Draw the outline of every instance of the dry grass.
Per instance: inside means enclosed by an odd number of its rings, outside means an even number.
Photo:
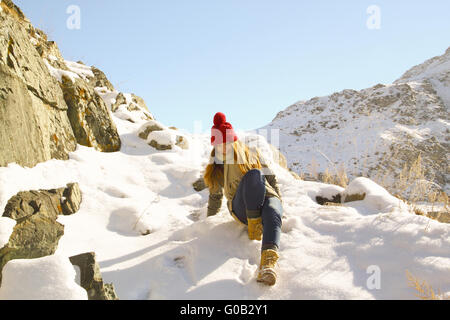
[[[450,223],[450,211],[448,195],[443,190],[438,190],[439,186],[429,181],[433,178],[426,177],[421,154],[410,164],[405,163],[393,184],[388,180],[396,176],[392,170],[379,168],[374,177],[369,177],[374,181],[389,191],[395,184],[395,192],[391,192],[394,196],[408,204],[411,212],[417,215],[423,215],[442,222]],[[349,181],[345,165],[342,163],[336,166],[326,155],[322,154],[328,161],[332,168],[328,166],[324,171],[319,173],[320,166],[315,158],[313,157],[309,166],[309,176],[315,180],[324,183],[337,185],[346,188]],[[431,204],[431,210],[425,211],[418,203],[423,201]],[[304,179],[305,174],[301,172],[300,176]],[[367,168],[363,168],[362,172],[368,172]],[[382,162],[389,156],[386,153]],[[395,151],[390,157],[396,157]]]
[[[416,277],[407,270],[406,271],[406,276],[408,281],[409,287],[412,287],[416,291],[415,296],[423,300],[449,300],[450,298],[448,295],[443,295],[439,289],[437,293],[425,280],[422,281]]]
[[[444,191],[433,188],[430,178],[426,179],[425,174],[425,170],[422,163],[423,162],[420,153],[410,166],[404,165],[396,184],[398,190],[395,196],[405,201],[409,205],[411,212],[412,212],[418,215],[424,215],[442,222],[450,222],[450,221],[446,221],[446,217],[450,215],[448,196]],[[426,212],[417,204],[422,201],[425,201],[431,204],[431,211]],[[401,196],[408,191],[409,194],[407,199]],[[435,207],[443,207],[439,211],[435,211]]]
[[[331,174],[330,170],[327,166],[324,173],[320,174],[320,178],[319,180],[324,183],[337,185],[346,188],[348,185],[349,180],[346,171],[345,167],[342,163],[339,167],[340,168],[335,168],[335,174]]]
[[[320,165],[314,157],[312,158],[311,163],[308,167],[309,171],[309,176],[318,181],[329,184],[333,184],[338,185],[344,188],[346,188],[348,184],[349,180],[347,174],[345,165],[342,163],[337,166],[324,154],[320,152],[323,156],[328,162],[328,163],[332,165],[332,169],[328,166],[323,173],[319,173]],[[304,173],[301,173],[300,177],[304,177]]]

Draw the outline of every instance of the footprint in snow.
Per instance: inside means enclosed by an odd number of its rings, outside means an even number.
[[[101,191],[114,198],[130,198],[130,196],[126,193],[119,189],[114,187],[107,187],[105,188],[100,188]]]

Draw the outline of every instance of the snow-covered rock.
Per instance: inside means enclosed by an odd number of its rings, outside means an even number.
[[[360,177],[353,180],[341,194],[341,197],[344,202],[349,202],[352,195],[362,195],[360,202],[370,208],[373,212],[377,213],[390,212],[397,208],[401,211],[407,211],[408,208],[405,202],[393,196],[385,189],[368,178]]]
[[[175,145],[183,149],[189,149],[189,139],[186,135],[175,129],[169,128],[159,122],[155,120],[148,121],[139,128],[137,134],[140,138],[146,140],[148,144],[158,150],[171,150]]]
[[[3,275],[2,284],[0,288],[0,300],[87,300],[87,292],[75,282],[76,273],[74,268],[67,257],[59,255],[53,255],[51,256],[29,260],[23,259],[13,260],[7,263],[3,270]]]

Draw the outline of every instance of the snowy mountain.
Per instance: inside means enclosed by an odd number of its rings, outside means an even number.
[[[448,170],[450,119],[449,115],[450,101],[450,47],[443,55],[429,60],[413,68],[392,84],[385,85],[381,84],[360,91],[344,90],[325,97],[317,97],[307,101],[301,101],[280,112],[270,124],[257,130],[279,129],[279,138],[280,150],[287,156],[289,168],[306,176],[316,176],[328,169],[330,174],[336,174],[345,171],[350,180],[361,175],[368,177],[388,188],[392,193],[398,193],[406,198],[410,197],[406,186],[399,186],[398,182],[416,162],[419,154],[421,158],[422,171],[416,178],[428,180],[425,189],[443,190],[448,193],[450,187]]]
[[[1,146],[6,150],[0,163],[0,214],[15,210],[30,211],[32,215],[13,220],[10,215],[0,216],[0,261],[1,273],[0,299],[87,299],[88,295],[81,285],[80,269],[69,263],[69,258],[88,252],[94,252],[104,281],[113,284],[119,299],[415,299],[417,292],[411,285],[414,279],[424,281],[444,295],[450,295],[450,225],[413,213],[410,207],[370,179],[360,177],[353,179],[345,189],[334,185],[298,179],[278,161],[277,151],[263,136],[250,132],[237,131],[239,138],[256,144],[261,150],[278,179],[283,199],[283,222],[277,284],[269,289],[255,281],[260,259],[260,242],[248,240],[247,230],[231,217],[224,201],[217,216],[207,217],[208,190],[194,187],[201,177],[211,150],[209,133],[188,133],[158,122],[140,98],[130,93],[118,92],[101,71],[78,62],[66,61],[41,32],[32,29],[9,0],[1,2],[0,21],[7,21],[23,38],[16,37],[10,51],[0,51],[0,71],[4,69],[23,97],[33,99],[28,115],[28,126],[44,149],[61,151],[44,153],[39,149],[30,151],[27,158],[19,150],[29,150],[28,140],[17,138],[17,127],[0,116],[5,135],[18,144]],[[292,139],[301,139],[312,152],[314,145],[304,135],[325,144],[334,135],[348,135],[352,125],[341,127],[342,133],[334,129],[358,117],[360,128],[369,128],[361,141],[365,147],[382,132],[389,142],[389,131],[374,128],[367,113],[384,115],[373,106],[365,108],[362,101],[374,100],[388,111],[394,105],[398,107],[410,96],[429,109],[429,123],[435,124],[427,133],[418,129],[413,133],[424,136],[441,132],[440,112],[443,104],[425,82],[421,81],[374,87],[361,92],[347,91],[294,106],[280,114],[277,121],[289,125],[300,122],[303,134]],[[33,257],[11,259],[11,253],[21,247],[40,249],[49,238],[30,244],[17,236],[20,230],[37,225],[33,219],[45,203],[23,202],[14,197],[23,191],[45,190],[46,198],[56,197],[60,189],[61,204],[66,205],[70,197],[63,187],[75,184],[79,206],[68,215],[56,214],[65,209],[54,203],[55,220],[45,228],[58,228],[55,252],[45,255],[28,252]],[[0,80],[0,102],[5,110],[28,108],[29,104],[21,104],[14,90],[5,90]],[[348,160],[350,147],[336,136],[336,146],[320,149],[326,155],[334,147],[342,147],[332,154]],[[394,128],[403,121],[413,121],[414,117],[393,113],[391,120],[383,117],[380,123]],[[339,195],[344,201],[357,195],[361,200],[321,205],[317,197],[332,199]],[[290,165],[299,150],[288,152],[283,149]],[[351,112],[344,107],[351,101],[362,114]],[[298,117],[296,109],[311,113],[311,118]],[[19,26],[11,18],[10,9],[20,16]],[[0,23],[0,41],[8,42],[8,32],[4,37]],[[46,81],[38,87],[32,77],[40,77]],[[60,135],[72,143],[63,148]],[[108,150],[108,141],[115,142],[115,151]],[[282,138],[290,137],[289,130],[282,131]],[[66,112],[78,115],[70,120]],[[321,120],[321,114],[335,115]],[[46,104],[53,95],[55,104]],[[30,37],[28,29],[39,35]],[[38,217],[40,222],[49,220]]]
[[[51,160],[40,164],[33,168],[26,168],[13,164],[0,169],[1,211],[5,207],[7,199],[22,190],[55,188],[72,181],[78,181],[84,199],[78,212],[70,216],[62,216],[57,220],[66,227],[55,255],[28,261],[27,273],[39,274],[43,264],[52,270],[57,269],[52,263],[62,263],[61,257],[68,257],[84,252],[95,251],[104,281],[113,283],[120,299],[396,299],[415,299],[415,291],[409,287],[406,270],[445,293],[450,292],[449,271],[450,226],[409,212],[403,203],[369,180],[355,179],[346,190],[340,187],[295,179],[288,171],[274,163],[270,164],[277,174],[284,201],[284,211],[279,267],[279,281],[273,289],[256,284],[255,277],[259,263],[260,242],[248,240],[246,229],[235,221],[228,212],[225,203],[217,216],[206,218],[208,191],[196,192],[192,186],[204,168],[210,148],[208,135],[188,135],[192,148],[186,150],[175,146],[173,150],[159,151],[137,136],[142,126],[112,115],[124,144],[118,153],[104,153],[79,145],[68,160]],[[6,264],[3,275],[18,282],[30,292],[37,292],[42,297],[52,296],[43,284],[40,288],[31,280],[15,278],[16,271],[24,268],[17,259]],[[350,193],[366,193],[366,200],[346,203],[339,206],[321,206],[316,201],[316,196],[329,197],[343,191]],[[371,276],[378,267],[381,272],[380,288],[369,285]],[[14,287],[0,287],[0,298],[16,297]],[[77,290],[67,290],[58,298],[71,298]],[[12,228],[6,222],[0,222],[0,229]],[[58,266],[64,271],[70,266]]]

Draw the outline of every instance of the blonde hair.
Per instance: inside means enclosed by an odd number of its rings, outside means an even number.
[[[243,175],[252,169],[261,169],[262,167],[260,160],[260,155],[258,149],[251,150],[245,143],[240,140],[238,140],[232,143],[233,151],[233,155],[234,161],[231,165],[238,165],[239,169]],[[213,148],[211,152],[210,160],[206,168],[203,179],[205,183],[211,191],[216,191],[220,188],[219,181],[222,182],[221,185],[224,185],[224,165],[219,163],[215,163],[215,148]]]

